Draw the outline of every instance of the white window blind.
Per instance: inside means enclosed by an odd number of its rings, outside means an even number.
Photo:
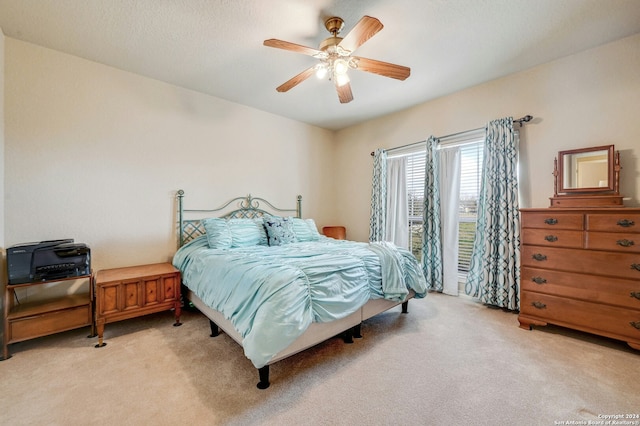
[[[424,188],[426,157],[426,153],[423,149],[421,152],[415,153],[408,156],[407,161],[407,194],[409,206],[409,247],[417,259],[421,259],[422,253],[423,208],[424,204]]]
[[[459,223],[459,252],[458,269],[461,274],[466,274],[469,270],[471,256],[473,248],[477,217],[477,208],[480,188],[484,141],[482,140],[460,146],[461,158],[460,192]]]

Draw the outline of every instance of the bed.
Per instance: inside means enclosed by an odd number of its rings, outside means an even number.
[[[178,249],[172,262],[181,272],[185,300],[209,318],[212,336],[217,336],[221,329],[240,345],[259,373],[258,389],[266,389],[270,385],[269,366],[274,363],[340,334],[348,344],[361,335],[361,322],[398,305],[402,305],[402,312],[406,314],[408,299],[424,297],[427,293],[425,280],[417,261],[410,252],[388,243],[365,243],[333,239],[320,234],[314,221],[302,218],[302,197],[298,195],[295,207],[282,209],[261,198],[249,196],[235,198],[214,209],[200,210],[184,208],[184,191],[179,190],[176,195],[178,207]]]

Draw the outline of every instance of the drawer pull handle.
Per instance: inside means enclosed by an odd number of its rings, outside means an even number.
[[[558,223],[558,220],[554,218],[548,218],[544,220],[545,223],[549,225],[554,225]]]
[[[540,277],[533,277],[532,280],[534,282],[537,284],[543,284],[547,282],[548,281],[544,278]],[[640,298],[640,293],[638,293],[638,298]]]
[[[629,323],[631,324],[630,325],[634,327],[639,330],[640,330],[640,321],[633,321]]]
[[[618,240],[617,239],[616,244],[621,246],[624,247],[630,247],[634,245],[634,241],[633,240],[623,239],[622,240]]]
[[[632,292],[631,291],[630,296],[640,300],[640,291],[636,292]]]
[[[619,226],[624,227],[630,227],[635,225],[635,221],[626,219],[622,219],[617,222],[618,227]]]
[[[543,303],[538,301],[534,301],[533,303],[532,301],[532,306],[533,306],[538,309],[544,309],[546,308],[546,304]],[[640,322],[637,324],[640,325]]]
[[[549,242],[556,242],[558,239],[558,237],[553,235],[548,235],[544,237],[545,240]]]
[[[532,257],[533,259],[539,261],[543,261],[547,260],[547,256],[539,253],[535,253],[537,254],[533,254]],[[640,265],[636,265],[639,267],[640,269]],[[633,265],[632,266],[633,268]]]
[[[637,264],[635,263],[631,265],[631,269],[633,269],[639,271],[640,271],[640,264]]]

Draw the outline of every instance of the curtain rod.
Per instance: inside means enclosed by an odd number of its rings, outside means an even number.
[[[450,138],[461,135],[465,133],[468,133],[481,130],[485,128],[484,127],[474,129],[455,133],[439,137],[436,139],[443,139]],[[525,115],[525,116],[518,119],[513,120],[514,123],[519,123],[521,128],[523,125],[523,123],[527,123],[533,119],[533,116],[529,115]],[[426,141],[420,141],[400,146],[384,150],[389,151],[397,150],[424,143]],[[374,152],[371,152],[370,156],[374,156]]]

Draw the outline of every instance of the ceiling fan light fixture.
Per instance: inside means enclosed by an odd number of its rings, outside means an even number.
[[[337,76],[342,75],[346,75],[349,68],[349,65],[347,61],[343,59],[335,59],[333,63],[334,72]]]
[[[347,73],[341,74],[335,73],[336,84],[341,87],[350,82],[350,81],[349,77]]]
[[[327,63],[321,63],[315,66],[315,74],[318,79],[323,79],[327,76],[328,72],[328,67]]]

